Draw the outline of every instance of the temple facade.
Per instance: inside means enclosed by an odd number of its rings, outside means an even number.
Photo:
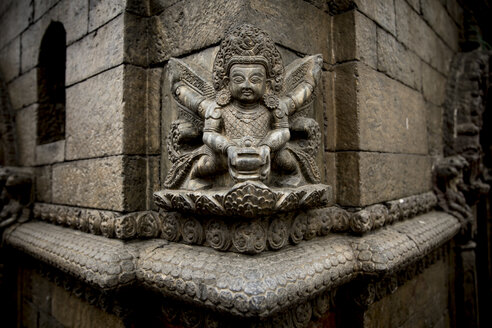
[[[491,78],[492,48],[488,19],[492,10],[491,1],[431,0],[188,0],[2,0],[0,8],[0,302],[4,327],[489,327],[492,321],[487,305],[492,295],[492,218],[490,189],[492,161]]]

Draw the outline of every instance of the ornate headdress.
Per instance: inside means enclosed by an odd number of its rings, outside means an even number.
[[[272,91],[278,93],[282,90],[284,74],[284,68],[280,54],[276,48],[274,43],[268,35],[263,31],[248,24],[244,24],[231,28],[228,32],[225,38],[221,43],[219,51],[216,55],[213,70],[214,87],[216,91],[220,91],[226,87],[225,78],[228,76],[230,68],[235,64],[260,64],[264,66],[266,71],[267,77],[272,79]]]

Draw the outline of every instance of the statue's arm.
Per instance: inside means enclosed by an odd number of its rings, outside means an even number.
[[[204,126],[203,141],[206,145],[216,152],[223,154],[227,154],[227,149],[233,145],[228,138],[221,134],[221,125],[222,121],[219,109],[216,108],[207,112]]]
[[[203,96],[193,89],[182,82],[179,82],[174,85],[174,93],[176,98],[179,103],[188,108],[202,117],[205,117],[205,112],[207,108],[213,105],[214,101],[210,99]]]
[[[286,95],[280,99],[280,102],[284,104],[288,109],[288,114],[290,115],[294,113],[298,109],[302,107],[304,103],[310,99],[313,93],[314,85],[306,81],[304,81]]]
[[[270,148],[271,152],[275,152],[284,146],[290,138],[290,134],[288,121],[288,117],[286,113],[287,109],[281,106],[280,108],[273,111],[274,122],[271,130],[265,137],[260,144],[260,146],[266,145]]]

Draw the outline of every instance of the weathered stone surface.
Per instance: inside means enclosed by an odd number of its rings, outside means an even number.
[[[378,70],[386,73],[392,77],[417,90],[421,90],[421,63],[419,58],[414,53],[410,51],[401,44],[391,35],[378,27],[377,32],[377,68]]]
[[[33,9],[31,5],[31,0],[19,0],[17,1],[11,1],[10,3],[6,3],[5,11],[0,22],[0,31],[2,31],[2,34],[0,38],[0,49],[21,33],[24,29],[28,27],[31,17],[33,13]],[[9,17],[9,19],[3,19],[3,17]]]
[[[354,1],[359,9],[369,17],[375,21],[386,29],[392,34],[396,34],[395,23],[395,14],[394,5],[393,1],[381,0],[356,0]]]
[[[289,1],[277,0],[266,1],[258,0],[251,0],[249,9],[245,18],[245,23],[249,23],[258,27],[266,31],[272,38],[277,43],[304,54],[312,54],[321,53],[326,60],[330,57],[329,40],[328,40],[330,33],[329,15],[306,3],[300,0]]]
[[[238,256],[232,253],[218,252],[206,247],[195,247],[155,240],[126,243],[83,233],[41,222],[29,222],[6,232],[6,243],[18,249],[77,277],[84,282],[103,288],[116,288],[134,279],[163,295],[199,305],[213,304],[219,310],[242,317],[266,318],[270,315],[289,308],[299,301],[299,297],[310,298],[314,289],[318,294],[328,291],[361,276],[385,275],[405,268],[409,264],[422,258],[446,242],[458,232],[460,226],[457,219],[443,212],[431,212],[393,225],[362,237],[348,236],[328,237],[307,242],[259,257]],[[220,295],[230,295],[232,299],[239,299],[245,302],[230,302]]]
[[[152,108],[149,107],[149,97],[155,97],[155,95],[150,95],[149,92],[155,92],[158,79],[155,75],[148,76],[147,70],[131,65],[124,65],[124,75],[122,99],[121,105],[123,109],[123,149],[125,154],[146,154],[147,140],[155,147],[157,142],[159,126],[159,108],[155,108],[155,99],[153,99]],[[148,86],[153,83],[152,89]]]
[[[145,164],[141,165],[142,159],[120,156],[109,157],[87,160],[76,161],[60,164],[54,164],[53,169],[53,203],[122,211],[134,211],[144,207],[145,203]]]
[[[159,152],[160,146],[160,88],[161,68],[148,70],[130,65],[121,65],[115,68],[102,73],[67,89],[67,123],[66,127],[67,145],[67,159],[76,159],[121,154],[155,154]]]
[[[147,107],[146,111],[147,119],[146,127],[147,131],[147,154],[159,154],[161,147],[160,123],[161,107],[160,109],[161,101],[161,92],[160,92],[163,68],[156,68],[147,70]]]
[[[377,68],[376,37],[376,24],[356,10],[353,10],[333,17],[333,43],[335,58],[335,62],[342,62],[357,59],[362,61],[373,68]]]
[[[3,48],[0,52],[0,71],[3,75],[3,78],[6,83],[10,81],[19,75],[20,67],[20,37],[13,40]]]
[[[337,155],[337,186],[338,190],[337,201],[344,206],[363,206],[390,200],[428,191],[431,187],[431,162],[428,156],[414,155],[364,152],[338,152]]]
[[[455,51],[459,51],[459,32],[457,27],[455,23],[449,15],[440,0],[428,0],[422,8],[423,17],[431,26],[443,39],[449,47]]]
[[[34,0],[34,19],[37,20],[43,15],[51,8],[61,0]]]
[[[35,184],[36,200],[38,201],[50,203],[52,198],[51,191],[52,186],[51,182],[52,176],[52,171],[51,166],[47,166],[35,167]]]
[[[126,4],[126,0],[91,0],[89,10],[89,32],[90,32],[106,23],[123,12]]]
[[[336,152],[325,152],[324,163],[325,175],[324,173],[325,179],[323,182],[331,186],[333,191],[334,199],[335,203],[336,201],[337,189],[336,191],[337,183],[336,156]]]
[[[426,118],[427,126],[427,132],[429,151],[429,155],[438,156],[443,155],[443,122],[442,107],[433,104],[429,102],[426,102],[426,112],[427,120]]]
[[[395,5],[396,15],[398,18],[396,22],[397,38],[412,50],[416,52],[419,57],[444,74],[446,75],[453,55],[453,53],[427,24],[408,4],[405,0],[396,0]]]
[[[160,178],[160,171],[159,173],[160,165],[160,156],[148,156],[147,161],[148,172],[147,181],[146,210],[156,210],[159,208],[155,204],[153,194],[161,189]]]
[[[34,104],[30,106],[17,112],[16,117],[16,127],[18,144],[19,164],[22,166],[31,166],[35,164],[36,131],[37,113],[38,104]]]
[[[148,44],[156,49],[150,51],[150,63],[161,62],[172,56],[177,56],[218,43],[223,37],[231,22],[239,23],[246,22],[267,31],[275,42],[302,53],[322,53],[325,58],[330,58],[327,36],[329,35],[329,15],[300,0],[288,1],[288,2],[277,0],[265,2],[257,0],[245,2],[239,0],[206,2],[195,0],[191,2],[179,2],[165,9],[159,16],[159,20],[152,19],[150,23],[150,29],[156,32],[155,39]],[[326,33],[319,33],[319,31],[326,31]]]
[[[68,160],[83,158],[122,154],[124,145],[124,109],[126,105],[124,101],[124,65],[115,68],[68,88],[66,92],[67,97],[66,108],[66,155]],[[136,89],[131,95],[142,93],[140,89]],[[131,133],[139,133],[143,139],[144,134],[139,130]],[[129,117],[129,119],[141,120],[137,117]]]
[[[427,154],[427,142],[425,124],[425,105],[421,94],[410,88],[360,63],[347,63],[336,68],[335,88],[337,124],[337,149],[344,150],[362,150],[404,153]]]
[[[38,327],[38,314],[35,308],[31,302],[30,301],[26,301],[24,300],[22,304],[22,323],[23,327]]]
[[[456,23],[458,26],[462,27],[464,22],[463,21],[464,16],[463,15],[463,8],[458,4],[457,0],[447,0],[446,3],[446,7],[449,13],[452,18]]]
[[[422,12],[421,11],[420,8],[421,10],[420,4],[420,0],[407,0],[408,4],[418,13]],[[398,20],[398,17],[397,18]]]
[[[11,82],[8,86],[11,104],[13,109],[19,109],[26,106],[30,105],[36,102],[37,98],[37,69],[33,69],[28,72],[23,74]]]
[[[330,151],[334,151],[336,147],[336,123],[336,115],[335,96],[334,81],[335,75],[333,71],[322,72],[322,86],[324,86],[323,93],[325,113],[323,122],[322,129],[324,137],[324,142],[325,150]]]
[[[55,163],[59,162],[63,162],[65,158],[65,140],[61,140],[59,141],[50,143],[36,146],[35,154],[36,158],[36,165],[42,165]]]
[[[59,2],[34,24],[30,26],[22,35],[22,72],[25,72],[38,64],[39,50],[39,46],[49,24],[53,21],[58,21],[62,23],[66,32],[66,40],[67,46],[80,38],[87,33],[87,29],[88,1],[82,1],[64,0]],[[67,71],[72,64],[67,58]]]
[[[87,35],[82,39],[74,43],[67,48],[67,59],[66,84],[71,85],[96,74],[104,70],[115,67],[123,62],[124,54],[124,30],[123,26],[124,20],[123,14],[96,31]]]
[[[439,106],[443,104],[445,98],[446,80],[445,76],[438,72],[428,65],[422,62],[422,87],[424,98],[429,101]]]
[[[149,66],[149,57],[154,57],[155,53],[160,51],[166,45],[162,44],[154,44],[154,37],[160,35],[161,31],[155,29],[155,26],[151,24],[159,19],[155,15],[151,19],[132,14],[128,12],[124,14],[124,26],[125,30],[124,35],[125,40],[124,43],[124,51],[125,63],[129,63],[141,66]],[[150,28],[149,26],[154,27],[154,29]]]
[[[52,299],[52,316],[64,327],[75,327],[88,328],[98,326],[102,326],[110,328],[124,327],[122,320],[114,315],[107,312],[85,301],[61,287],[55,285],[53,288]]]
[[[449,268],[446,260],[440,260],[426,269],[421,273],[398,288],[395,293],[383,298],[377,302],[369,306],[364,316],[364,327],[421,327],[436,327],[442,318],[443,314],[447,314],[449,287]]]

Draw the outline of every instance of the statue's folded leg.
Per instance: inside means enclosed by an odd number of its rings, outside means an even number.
[[[224,171],[227,170],[226,160],[222,156],[214,154],[206,154],[201,156],[199,160],[195,162],[191,170],[190,175],[190,179],[188,183],[188,188],[192,190],[197,190],[210,188],[212,186],[215,179],[215,175]]]
[[[272,165],[276,171],[280,173],[281,178],[277,181],[275,183],[283,187],[297,187],[302,183],[303,179],[299,164],[296,159],[291,152],[284,148],[276,153],[273,160]]]

